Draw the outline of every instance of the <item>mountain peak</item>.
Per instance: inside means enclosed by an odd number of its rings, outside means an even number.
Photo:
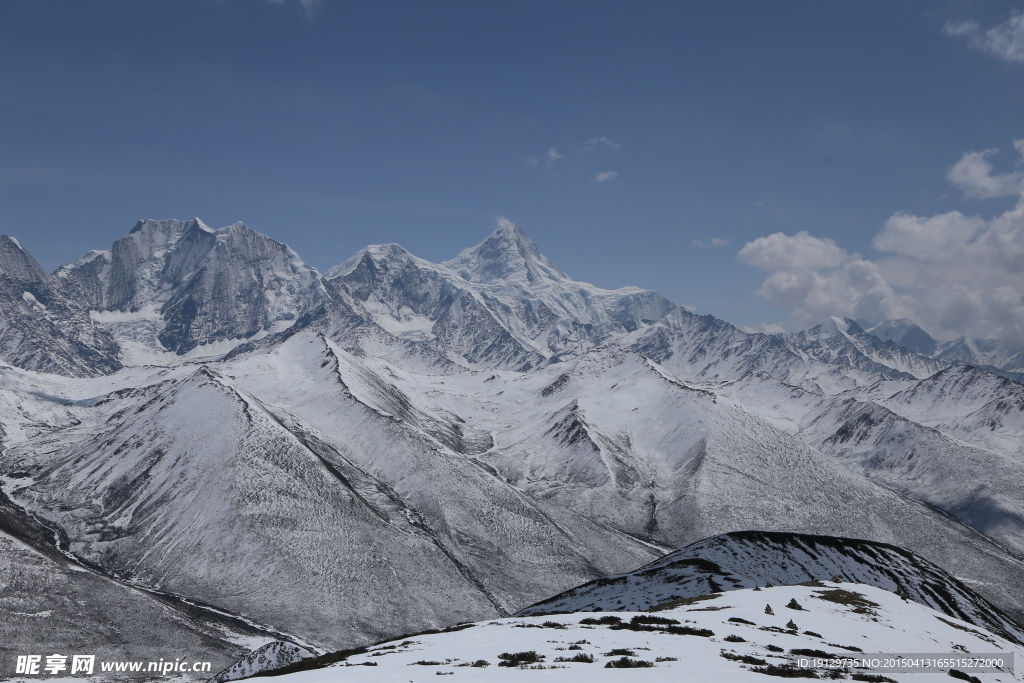
[[[202,224],[200,220],[200,225],[210,232],[225,233],[232,234],[248,232],[255,232],[240,220],[235,223],[215,231]]]
[[[870,333],[884,341],[891,341],[912,351],[928,355],[934,354],[936,349],[937,341],[912,321],[907,318],[882,321],[866,330]]]
[[[844,335],[862,333],[863,331],[857,323],[853,319],[836,316],[832,316],[822,322],[818,327],[819,334],[831,335],[837,332],[844,334]]]
[[[382,244],[368,245],[342,263],[329,269],[323,276],[328,280],[347,275],[357,268],[365,258],[374,263],[379,262],[403,262],[411,258],[416,258],[401,245],[394,243]]]
[[[518,225],[504,217],[497,218],[497,227],[489,237],[499,236],[519,240],[525,240],[533,244]]]
[[[5,235],[0,237],[0,275],[4,275],[16,281],[24,283],[37,283],[45,280],[46,274],[35,260],[16,239]]]
[[[497,281],[524,280],[528,282],[569,280],[568,275],[540,253],[535,243],[529,239],[518,225],[502,217],[498,219],[497,228],[482,242],[461,252],[453,259],[442,263],[470,282],[489,284]]]

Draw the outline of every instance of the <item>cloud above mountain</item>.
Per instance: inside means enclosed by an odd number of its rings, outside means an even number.
[[[758,291],[758,295],[792,312],[786,326],[792,329],[804,329],[832,315],[856,318],[878,319],[903,316],[895,315],[900,308],[895,294],[874,263],[842,249],[832,239],[816,237],[802,231],[791,237],[780,232],[748,242],[739,252],[740,260],[768,274]]]
[[[790,330],[809,326],[832,314],[874,320],[908,317],[939,338],[950,338],[962,335],[1024,341],[1024,175],[1019,171],[996,174],[990,160],[998,150],[965,153],[949,170],[946,178],[969,198],[985,199],[1012,196],[1021,198],[1014,207],[988,219],[952,211],[925,217],[899,211],[888,219],[871,243],[880,255],[874,259],[846,251],[833,240],[801,232],[791,236],[780,232],[750,241],[738,253],[739,260],[767,274],[757,294],[789,311],[789,318],[782,324]],[[1024,139],[1013,142],[1024,161]]]

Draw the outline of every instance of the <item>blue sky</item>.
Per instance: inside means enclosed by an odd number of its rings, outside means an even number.
[[[258,0],[24,2],[0,1],[0,232],[18,237],[48,270],[124,235],[138,218],[200,217],[213,228],[239,221],[289,244],[310,264],[326,270],[368,243],[398,242],[425,259],[444,260],[487,235],[499,214],[517,222],[570,276],[606,287],[636,284],[750,329],[797,329],[832,314],[879,318],[908,315],[940,338],[969,334],[1019,339],[1024,331],[1024,212],[1021,208],[1024,114],[1024,3],[964,0],[793,2],[314,2]]]

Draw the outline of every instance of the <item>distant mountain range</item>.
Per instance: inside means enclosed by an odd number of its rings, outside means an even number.
[[[28,591],[64,600],[55,610],[0,600],[0,634],[14,651],[32,641],[59,647],[65,634],[94,618],[96,632],[130,628],[145,601],[160,600],[182,633],[229,660],[241,650],[284,639],[309,652],[359,645],[406,633],[510,614],[584,582],[633,570],[671,551],[717,534],[753,530],[849,537],[899,546],[923,556],[1016,620],[1024,618],[1024,428],[1024,387],[1006,376],[1019,367],[1009,351],[973,357],[1001,374],[982,368],[899,320],[868,328],[839,317],[797,334],[748,334],[710,315],[695,315],[653,292],[636,288],[607,290],[573,280],[541,253],[517,225],[504,221],[483,242],[438,265],[418,258],[397,245],[372,245],[324,274],[307,265],[288,247],[239,223],[216,231],[197,220],[143,221],[113,245],[46,274],[14,238],[0,238],[0,483],[11,522],[0,531]],[[102,615],[91,617],[72,605],[84,579],[124,598]],[[139,645],[129,638],[113,649],[128,659]],[[181,609],[205,614],[191,627]]]
[[[866,325],[866,330],[871,334],[883,340],[892,341],[909,350],[941,360],[964,363],[981,367],[1018,381],[1024,376],[1024,346],[993,339],[971,339],[964,337],[952,340],[938,341],[934,339],[909,319],[888,320],[874,325]]]

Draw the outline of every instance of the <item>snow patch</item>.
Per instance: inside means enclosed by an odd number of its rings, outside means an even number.
[[[36,298],[31,292],[26,291],[22,293],[22,297],[25,302],[42,310],[46,310],[46,306],[39,302]]]

